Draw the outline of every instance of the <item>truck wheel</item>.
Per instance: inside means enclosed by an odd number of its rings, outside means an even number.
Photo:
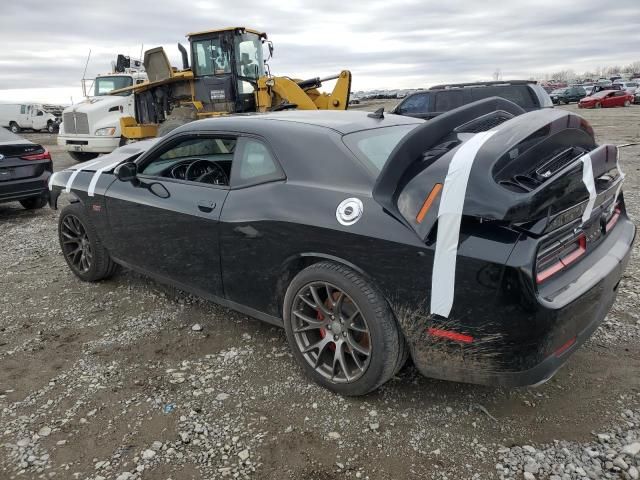
[[[160,137],[164,136],[173,130],[177,128],[190,122],[191,120],[183,118],[175,118],[167,120],[160,125],[158,129],[158,136]]]
[[[33,197],[21,200],[19,202],[25,209],[30,210],[40,209],[44,207],[47,203],[47,199],[41,195],[37,197]]]
[[[97,158],[99,155],[98,153],[86,152],[74,152],[70,151],[69,154],[72,158],[78,162],[83,162]]]
[[[21,129],[16,122],[11,122],[10,124],[10,128],[9,128],[12,133],[18,133],[22,130]]]
[[[54,123],[50,122],[47,127],[47,129],[48,133],[55,133],[55,127]]]
[[[308,376],[323,387],[343,395],[363,395],[374,390],[389,380],[402,366],[406,360],[406,344],[392,311],[382,294],[366,279],[354,270],[332,262],[320,262],[307,267],[296,276],[288,287],[284,301],[284,324],[288,342],[297,361]]]

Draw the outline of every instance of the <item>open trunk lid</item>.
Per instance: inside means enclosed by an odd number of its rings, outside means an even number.
[[[447,175],[456,175],[449,167],[462,159],[470,169],[463,191],[461,215],[500,222],[540,234],[579,218],[585,210],[605,204],[610,205],[619,191],[622,175],[617,166],[617,148],[612,145],[596,146],[591,126],[581,116],[559,109],[545,109],[526,113],[518,106],[504,99],[492,98],[467,105],[442,115],[412,130],[393,150],[374,187],[373,196],[384,208],[406,225],[414,229],[420,238],[426,240],[436,223]],[[584,163],[589,157],[595,186],[595,199],[584,182]]]

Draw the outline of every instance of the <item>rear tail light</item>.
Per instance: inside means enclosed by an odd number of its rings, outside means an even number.
[[[536,262],[536,282],[540,284],[570,265],[574,263],[586,253],[586,237],[583,232],[572,238],[561,240],[541,250],[538,254]]]
[[[20,158],[24,160],[51,160],[51,156],[49,151],[45,148],[44,151],[40,153],[22,156]]]

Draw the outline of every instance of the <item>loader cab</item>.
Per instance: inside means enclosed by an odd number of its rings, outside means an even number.
[[[191,48],[192,69],[194,77],[194,99],[202,103],[204,112],[248,112],[256,109],[254,92],[257,80],[265,74],[265,65],[263,53],[263,44],[267,34],[239,27],[230,29],[187,34]]]

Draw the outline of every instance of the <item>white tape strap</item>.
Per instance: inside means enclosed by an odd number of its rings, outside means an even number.
[[[589,194],[589,199],[582,217],[582,223],[584,224],[590,219],[597,195],[593,171],[591,158],[589,154],[584,154],[581,158],[583,165],[582,174],[583,172],[582,179],[584,184]]]
[[[48,184],[48,188],[51,192],[52,191],[54,178],[56,176],[58,172],[53,172],[55,173],[52,173],[49,179]]]
[[[71,190],[71,188],[72,184],[79,172],[100,162],[102,160],[95,160],[82,165],[73,171],[67,182],[65,190],[68,194]]]
[[[93,197],[95,192],[95,188],[99,179],[100,175],[105,171],[115,167],[123,161],[119,160],[101,168],[97,169],[92,178],[88,188],[88,196]]]
[[[617,153],[616,164],[620,177],[620,182],[615,195],[614,200],[610,208],[610,212],[609,213],[613,212],[618,201],[618,200],[622,187],[625,177],[626,176],[622,169],[620,165],[620,154],[619,149]]]
[[[497,132],[493,131],[480,132],[466,142],[462,144],[451,160],[444,183],[438,213],[438,222],[436,244],[432,277],[431,302],[430,310],[432,314],[436,314],[446,318],[450,314],[453,304],[455,284],[455,272],[462,214],[470,172],[477,154],[481,147]]]

